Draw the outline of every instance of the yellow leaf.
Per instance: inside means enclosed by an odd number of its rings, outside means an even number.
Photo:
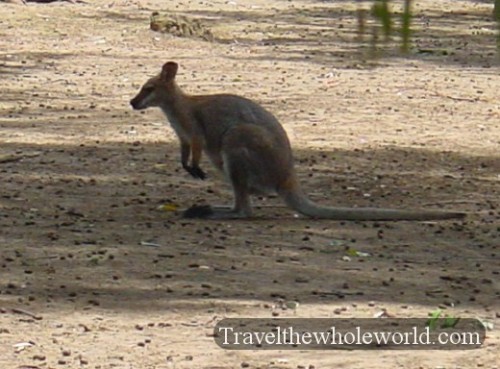
[[[168,204],[163,204],[158,207],[158,210],[167,211],[173,212],[178,210],[179,207],[177,205],[170,203],[166,203]]]
[[[158,210],[167,211],[177,211],[178,208],[179,210],[179,206],[178,206],[174,204],[168,203],[169,204],[165,204],[158,206]]]

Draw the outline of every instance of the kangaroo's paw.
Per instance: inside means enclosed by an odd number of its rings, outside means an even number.
[[[200,168],[196,166],[191,166],[185,165],[187,166],[183,166],[183,167],[189,174],[195,178],[203,180],[206,179],[206,173]]]

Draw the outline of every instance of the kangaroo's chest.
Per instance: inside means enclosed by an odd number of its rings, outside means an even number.
[[[192,130],[188,121],[169,109],[162,109],[170,125],[176,134],[179,138],[185,141],[189,141],[192,134]]]

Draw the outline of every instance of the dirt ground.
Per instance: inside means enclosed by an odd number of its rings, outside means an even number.
[[[409,57],[401,58],[392,44],[381,47],[375,60],[367,37],[362,40],[356,32],[356,8],[369,6],[355,1],[173,0],[127,1],[87,1],[83,3],[0,4],[0,368],[72,368],[366,368],[500,368],[500,184],[500,140],[499,65],[495,47],[495,25],[490,21],[491,3],[484,1],[419,1],[415,9],[413,48]],[[162,64],[170,59],[180,63],[178,82],[191,94],[230,92],[253,98],[278,115],[292,141],[302,182],[312,199],[325,204],[406,208],[452,209],[469,213],[464,221],[422,222],[350,222],[320,221],[298,217],[275,198],[255,199],[257,219],[227,222],[183,220],[177,212],[158,210],[160,204],[174,204],[184,209],[195,203],[230,203],[231,191],[206,160],[202,163],[210,178],[204,181],[194,180],[180,168],[178,142],[159,111],[133,112],[128,103],[148,77],[158,73]],[[215,323],[225,317],[372,317],[385,310],[394,317],[425,317],[439,307],[452,316],[480,318],[494,325],[481,349],[469,351],[224,351],[211,338]],[[149,17],[154,10],[198,18],[214,31],[215,41],[178,37],[149,31]]]

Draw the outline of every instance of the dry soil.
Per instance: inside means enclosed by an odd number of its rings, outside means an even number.
[[[373,23],[367,22],[364,38],[357,33],[357,7],[369,8],[369,3],[350,1],[318,1],[91,0],[28,5],[0,3],[0,368],[241,368],[498,368],[500,364],[500,229],[500,141],[499,66],[489,1],[419,1],[415,8],[413,43],[409,56],[400,56],[395,38],[375,49],[369,44]],[[129,102],[141,85],[170,59],[180,63],[179,84],[192,94],[231,92],[255,99],[278,116],[291,138],[303,187],[317,202],[347,206],[447,209],[468,212],[466,220],[435,222],[341,222],[312,220],[297,216],[275,198],[255,198],[256,219],[224,222],[183,220],[177,211],[157,210],[163,203],[181,209],[196,203],[230,203],[231,191],[206,160],[202,163],[210,178],[204,181],[194,180],[180,168],[178,142],[159,111],[132,112]],[[477,317],[494,325],[481,349],[469,351],[225,351],[216,346],[211,335],[215,323],[226,317],[373,317],[384,311],[394,317],[424,317],[439,308],[453,317]],[[149,16],[154,11],[200,19],[215,35],[213,42],[150,31]]]

